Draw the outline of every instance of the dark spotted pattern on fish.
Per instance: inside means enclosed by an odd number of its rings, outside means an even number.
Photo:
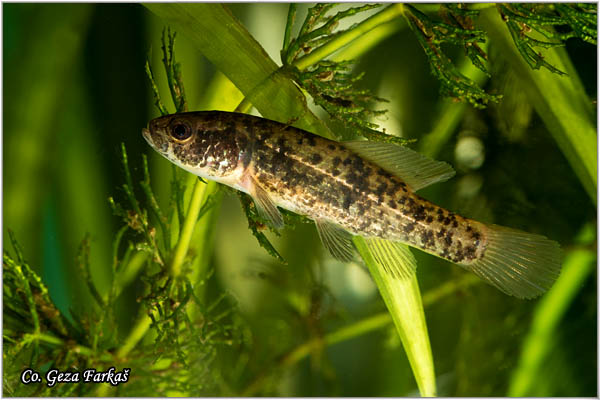
[[[176,115],[172,118],[185,118],[196,128],[197,134],[187,142],[180,144],[173,141],[173,155],[183,164],[211,169],[217,177],[242,167],[244,176],[250,176],[264,188],[276,205],[313,218],[331,221],[353,233],[366,237],[377,237],[406,243],[457,263],[468,263],[481,257],[485,249],[485,238],[483,225],[443,209],[418,196],[402,180],[375,164],[362,158],[338,143],[284,124],[243,114],[219,112],[196,112]]]
[[[445,253],[444,257],[455,262],[469,262],[481,255],[480,229],[475,221],[468,220],[434,205],[411,191],[404,182],[378,166],[361,158],[342,146],[337,146],[331,141],[294,128],[278,129],[259,124],[254,126],[256,139],[251,169],[257,180],[273,197],[293,206],[295,211],[313,218],[321,218],[335,222],[353,233],[368,237],[374,236],[409,243],[426,251],[438,254]],[[442,237],[435,235],[444,228],[448,233]],[[478,235],[477,239],[467,232],[467,228]],[[438,215],[443,217],[441,222],[437,222]]]

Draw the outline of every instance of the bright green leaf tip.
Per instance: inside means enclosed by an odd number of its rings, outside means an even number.
[[[436,396],[436,384],[433,360],[420,291],[415,273],[409,279],[397,279],[385,272],[385,268],[376,261],[369,251],[363,237],[356,236],[353,241],[375,281],[394,322],[414,374],[421,396],[428,397]],[[404,270],[414,270],[417,266],[405,266]],[[382,260],[386,263],[390,260]]]

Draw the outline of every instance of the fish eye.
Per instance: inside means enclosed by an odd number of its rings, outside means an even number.
[[[188,139],[191,135],[191,131],[192,133],[190,126],[186,123],[179,121],[175,121],[171,126],[170,131],[172,136],[176,139],[182,141]]]

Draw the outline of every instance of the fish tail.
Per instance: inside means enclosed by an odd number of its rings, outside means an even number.
[[[462,267],[469,270],[507,294],[520,298],[533,298],[540,295],[550,288],[559,275],[563,257],[563,253],[558,243],[540,235],[532,234],[513,229],[495,225],[485,225],[484,230],[486,238],[485,250],[479,259],[468,264],[461,264]]]

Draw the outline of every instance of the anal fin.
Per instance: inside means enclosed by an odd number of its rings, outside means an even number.
[[[399,279],[408,279],[416,272],[416,261],[413,255],[407,246],[401,243],[393,242],[388,240],[377,238],[365,238],[365,242],[375,260],[383,269],[387,273],[393,277]]]
[[[352,260],[354,255],[353,252],[354,248],[352,242],[352,235],[336,224],[323,220],[316,219],[315,222],[319,236],[324,246],[335,259],[346,262]]]
[[[348,141],[341,143],[347,148],[351,150],[363,158],[372,162],[394,175],[402,179],[411,189],[415,191],[435,183],[447,180],[454,176],[455,172],[453,168],[447,163],[433,160],[409,148],[391,143],[364,141]]]

